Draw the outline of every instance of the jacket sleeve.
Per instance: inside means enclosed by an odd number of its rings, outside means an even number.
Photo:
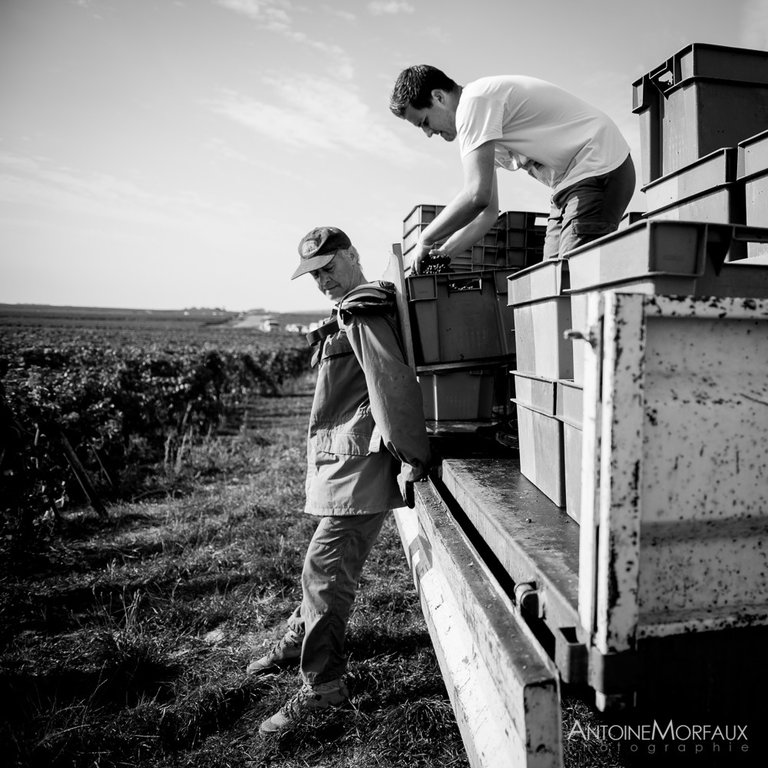
[[[429,468],[430,452],[424,417],[421,390],[412,368],[405,362],[395,331],[386,318],[379,314],[346,314],[338,320],[344,330],[364,373],[373,417],[387,449],[403,464],[402,475],[405,480],[418,480],[425,476]]]

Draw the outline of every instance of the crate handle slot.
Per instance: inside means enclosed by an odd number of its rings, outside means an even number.
[[[706,235],[706,255],[718,275],[723,266],[734,242],[747,242],[768,243],[768,228],[731,224],[722,224],[708,223]]]
[[[768,243],[768,228],[763,227],[745,226],[734,225],[733,240],[744,242]]]
[[[473,278],[453,279],[448,281],[447,286],[449,292],[482,291],[482,277],[471,277]]]
[[[659,90],[662,95],[666,97],[667,92],[675,85],[679,78],[678,63],[674,59],[670,59],[649,73],[648,78],[651,83]]]

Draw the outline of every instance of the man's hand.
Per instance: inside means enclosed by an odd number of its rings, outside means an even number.
[[[415,507],[414,484],[412,480],[406,479],[404,473],[399,473],[397,478],[401,496],[406,506],[412,509]]]
[[[420,243],[418,243],[411,258],[411,268],[413,273],[417,275],[424,274],[426,267],[429,262],[429,253],[432,246],[424,246]]]
[[[401,469],[397,476],[397,480],[400,492],[404,502],[410,508],[414,508],[415,504],[415,500],[414,483],[426,481],[428,477],[429,468],[433,466],[436,459],[434,455],[428,458],[427,464],[420,468],[408,464],[404,462],[401,465]]]
[[[449,265],[451,260],[449,252],[441,245],[432,245],[434,246],[417,247],[415,255],[411,264],[413,272],[418,275],[422,275],[431,272],[436,272],[447,271]]]

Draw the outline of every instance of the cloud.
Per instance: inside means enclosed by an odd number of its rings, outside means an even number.
[[[246,16],[255,21],[266,24],[289,24],[292,7],[288,0],[216,0],[217,4],[229,10]]]
[[[399,0],[376,0],[368,3],[368,8],[371,14],[376,16],[387,15],[395,15],[403,13],[412,14],[415,12],[415,7],[409,3]]]
[[[17,206],[24,206],[29,212],[47,210],[62,216],[73,214],[103,219],[127,221],[136,223],[186,227],[204,217],[242,217],[246,211],[214,204],[195,194],[165,195],[151,191],[119,177],[102,173],[89,173],[56,163],[45,157],[5,152],[0,152],[0,202]]]
[[[310,148],[343,152],[362,152],[392,161],[405,163],[413,161],[414,153],[359,96],[353,87],[328,78],[276,74],[263,77],[264,84],[274,92],[275,100],[269,101],[256,99],[230,90],[223,92],[220,98],[208,104],[213,111],[274,140],[296,148]]]
[[[337,17],[348,22],[355,22],[357,19],[357,15],[351,12],[335,8],[328,5],[323,5],[322,10],[329,15]]]
[[[258,25],[261,29],[281,35],[296,43],[313,48],[328,57],[332,61],[330,69],[339,79],[352,80],[355,72],[351,57],[339,46],[326,43],[320,40],[311,38],[304,32],[296,28],[292,13],[293,7],[289,0],[216,0],[218,5],[228,10],[245,16]]]

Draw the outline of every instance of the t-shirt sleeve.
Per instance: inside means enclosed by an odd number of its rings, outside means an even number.
[[[501,101],[485,97],[473,96],[462,97],[457,115],[457,133],[459,140],[461,157],[465,156],[475,149],[488,141],[501,139],[504,135],[502,130],[504,107]]]

